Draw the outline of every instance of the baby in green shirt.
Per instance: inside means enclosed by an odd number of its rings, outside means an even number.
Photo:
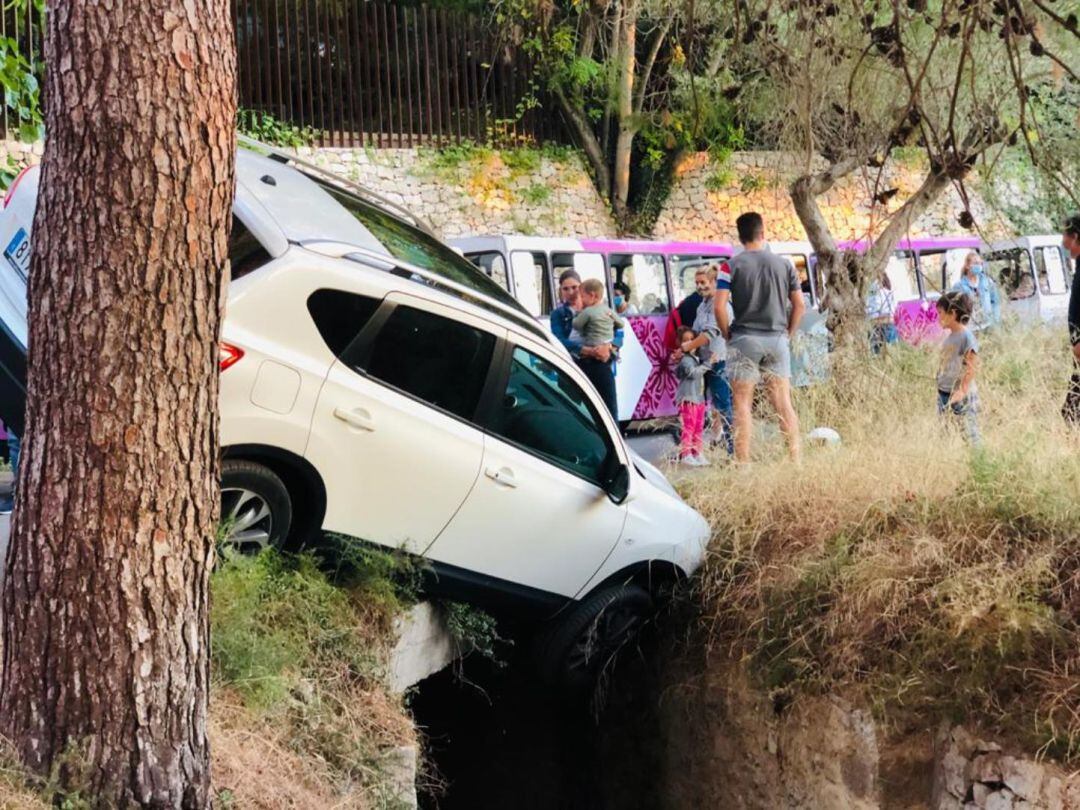
[[[624,328],[624,321],[609,307],[603,303],[605,289],[602,281],[590,278],[581,284],[581,295],[584,309],[573,318],[573,327],[581,336],[585,346],[597,346],[612,343],[616,329]]]

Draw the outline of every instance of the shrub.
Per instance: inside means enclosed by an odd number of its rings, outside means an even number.
[[[324,761],[343,786],[356,781],[376,791],[380,780],[379,752],[388,746],[410,740],[412,732],[399,700],[387,694],[381,682],[393,616],[402,608],[404,597],[390,579],[401,570],[393,554],[361,551],[359,546],[338,538],[340,553],[332,582],[316,558],[308,554],[292,557],[268,550],[255,557],[231,556],[212,574],[211,650],[212,671],[218,694],[237,694],[246,709],[278,726],[288,727],[287,742],[295,751]]]
[[[962,716],[1069,759],[1079,753],[1080,700],[1071,686],[1080,661],[1080,551],[1075,544],[1080,515],[1080,457],[1058,414],[1069,364],[1062,330],[1039,329],[984,336],[979,380],[985,448],[975,452],[941,425],[933,407],[936,350],[896,346],[881,358],[835,356],[830,383],[795,394],[804,430],[823,424],[841,432],[842,447],[809,453],[799,468],[780,459],[779,447],[758,446],[759,464],[747,469],[717,468],[682,485],[688,500],[705,514],[716,531],[697,589],[707,642],[749,660],[761,685],[787,691],[849,691],[864,696],[889,725],[930,727],[938,718]]]
[[[281,120],[269,113],[242,108],[237,111],[237,129],[242,133],[257,140],[270,145],[293,148],[312,145],[318,136],[318,132],[310,126],[301,127]]]
[[[522,191],[521,195],[524,201],[531,205],[541,205],[547,202],[551,196],[551,188],[543,183],[533,183]]]

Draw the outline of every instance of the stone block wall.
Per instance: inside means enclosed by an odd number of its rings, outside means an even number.
[[[438,159],[437,153],[426,149],[360,149],[300,148],[299,156],[331,171],[358,182],[426,219],[445,238],[467,235],[516,233],[546,236],[595,237],[614,236],[616,229],[607,206],[597,193],[580,159],[576,154],[557,155],[535,154],[523,166],[498,151],[479,149],[467,151],[458,163]],[[5,166],[10,155],[19,166],[40,163],[43,143],[26,144],[15,141],[0,141],[0,166]]]
[[[438,159],[435,152],[415,149],[299,149],[300,156],[335,173],[358,182],[426,219],[444,237],[486,234],[526,234],[542,236],[593,237],[613,235],[616,230],[608,208],[597,193],[580,159],[575,155],[555,157],[541,154],[524,167],[494,150],[474,150],[455,163]]]
[[[742,212],[754,210],[763,214],[771,241],[801,241],[807,239],[789,198],[787,188],[794,176],[798,158],[791,154],[775,152],[741,152],[717,166],[705,152],[690,156],[678,169],[674,188],[654,228],[655,238],[668,239],[736,242],[735,218]],[[840,182],[821,199],[823,213],[835,238],[843,240],[865,237],[871,229],[880,230],[880,219],[897,209],[917,189],[926,170],[923,158],[891,159],[882,170],[868,167]],[[955,235],[969,233],[957,222],[964,205],[956,188],[951,186],[913,226],[910,236]],[[980,198],[976,179],[965,182],[975,221],[984,234],[995,237],[1012,229]],[[875,193],[891,192],[885,204],[871,205]],[[824,161],[817,159],[814,165],[824,168]]]
[[[427,149],[360,149],[300,148],[298,156],[359,183],[425,218],[443,237],[486,234],[519,234],[572,237],[611,237],[618,233],[608,206],[595,189],[579,155],[534,153],[524,160],[499,151],[475,148],[462,150],[457,160]],[[797,162],[794,155],[775,152],[740,152],[718,166],[705,152],[689,156],[678,169],[672,189],[652,233],[658,239],[736,242],[735,219],[742,211],[757,210],[765,216],[770,240],[799,241],[806,239],[787,192]],[[890,160],[881,171],[867,167],[841,182],[822,199],[823,212],[837,240],[864,238],[888,211],[895,211],[919,185],[926,169],[920,157]],[[957,218],[964,207],[956,187],[951,187],[914,225],[911,236],[965,234]],[[983,200],[975,176],[965,183],[979,234],[992,239],[1014,235],[1015,228]],[[6,165],[9,156],[20,165],[41,161],[42,143],[0,142],[0,166]],[[884,204],[871,205],[873,194],[895,191]],[[1018,187],[1005,193],[1024,196]]]
[[[25,143],[15,140],[0,141],[0,168],[7,167],[10,161],[19,168],[40,163],[44,145],[41,141],[34,143]]]

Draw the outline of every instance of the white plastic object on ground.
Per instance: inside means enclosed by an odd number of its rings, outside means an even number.
[[[807,439],[810,443],[817,444],[824,446],[839,446],[841,443],[841,437],[837,431],[828,427],[816,427],[807,434]]]

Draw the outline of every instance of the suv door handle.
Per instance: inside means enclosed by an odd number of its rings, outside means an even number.
[[[502,467],[498,468],[492,467],[485,468],[485,475],[491,479],[497,484],[510,488],[517,488],[517,483],[513,471],[507,467]]]
[[[357,408],[353,410],[348,410],[339,407],[334,409],[333,416],[354,428],[371,432],[375,430],[375,425],[370,413],[362,408]]]

